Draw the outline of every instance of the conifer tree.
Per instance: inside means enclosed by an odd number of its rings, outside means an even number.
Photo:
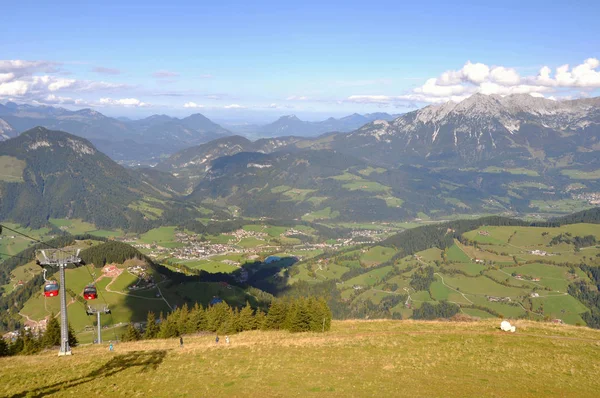
[[[257,329],[255,314],[254,316],[254,311],[248,302],[246,302],[246,306],[239,312],[238,325],[239,323],[239,331],[252,330]]]
[[[273,300],[270,305],[269,310],[266,316],[264,327],[267,330],[274,330],[283,329],[286,320],[287,310],[287,305],[284,301],[280,300]]]
[[[158,336],[160,338],[170,338],[175,337],[179,335],[178,329],[177,328],[178,314],[177,310],[167,316],[167,318],[162,321],[160,326],[160,330]]]
[[[228,334],[235,333],[239,331],[239,313],[237,309],[229,307],[227,310],[227,317],[225,321],[221,325],[218,330],[218,332],[224,334]]]
[[[308,299],[308,305],[311,319],[310,326],[310,330],[317,332],[328,331],[330,328],[332,315],[327,303],[324,298],[316,299],[312,297]]]
[[[146,329],[143,336],[144,339],[153,339],[157,337],[160,329],[159,325],[156,322],[155,314],[154,313],[150,311],[148,313],[146,325]]]
[[[324,319],[325,319],[324,326],[324,331],[328,331],[331,329],[332,313],[332,312],[325,298],[323,297],[322,297],[318,299],[318,303],[321,310],[321,314]]]
[[[61,334],[60,325],[58,320],[52,312],[47,323],[45,332],[42,339],[42,345],[45,347],[49,347],[60,346],[60,340]]]
[[[179,308],[178,308],[176,321],[177,325],[178,335],[179,335],[187,333],[187,327],[189,315],[189,311],[187,303],[185,303]]]
[[[255,321],[256,329],[265,330],[266,328],[266,314],[261,310],[257,310],[255,314]]]
[[[284,321],[280,329],[291,330],[297,310],[298,310],[297,300],[291,300],[287,302],[286,303],[287,307],[286,316]]]
[[[78,340],[76,337],[74,330],[73,330],[71,325],[69,323],[68,328],[68,339],[69,345],[70,347],[74,347],[78,345]]]
[[[0,338],[0,357],[7,356],[9,355],[9,347],[5,340],[1,337]]]
[[[222,302],[214,305],[210,306],[207,312],[208,327],[210,331],[217,332],[221,327],[230,317],[229,306],[226,302]]]
[[[11,355],[15,355],[20,354],[23,349],[23,338],[19,333],[19,336],[10,344],[9,349],[9,354]]]
[[[292,332],[302,332],[309,331],[311,327],[311,314],[306,301],[303,297],[299,299],[294,302],[294,309],[291,317],[289,317],[288,325],[288,329]]]
[[[36,354],[40,349],[39,342],[32,333],[31,330],[26,330],[23,335],[23,347],[21,353],[27,355]]]
[[[141,335],[139,331],[133,324],[134,323],[129,323],[129,324],[125,332],[122,336],[122,341],[126,342],[131,341],[137,341],[141,339]]]
[[[193,333],[199,331],[203,331],[208,329],[208,325],[206,313],[203,307],[197,303],[196,303],[194,307],[190,312],[188,319],[187,325],[186,327],[187,333]]]

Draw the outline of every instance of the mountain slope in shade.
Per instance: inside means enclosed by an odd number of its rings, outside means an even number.
[[[359,221],[366,220],[398,220],[407,216],[407,211],[399,206],[402,202],[395,197],[394,189],[379,183],[367,175],[363,176],[360,171],[368,170],[368,164],[351,156],[325,150],[309,150],[290,152],[282,151],[273,153],[243,152],[215,159],[187,200],[200,204],[207,202],[219,203],[223,206],[236,206],[241,210],[240,214],[250,217],[290,218],[312,220],[322,218]]]
[[[187,181],[189,187],[193,187],[206,173],[212,166],[213,161],[221,157],[234,155],[243,152],[248,152],[271,153],[278,150],[289,149],[294,150],[297,144],[304,142],[303,139],[296,137],[286,137],[267,139],[261,139],[253,142],[246,138],[241,136],[229,136],[197,146],[185,149],[172,155],[168,158],[157,165],[156,169],[172,174]]]
[[[11,179],[4,175],[0,179],[0,219],[11,220],[24,225],[45,225],[48,218],[80,218],[93,223],[100,228],[131,228],[143,222],[143,215],[127,206],[152,192],[146,187],[126,169],[116,163],[95,148],[88,140],[63,132],[37,127],[7,141],[0,143],[0,155],[3,165],[11,170]]]
[[[592,158],[587,152],[600,150],[600,98],[584,99],[568,101],[556,101],[524,95],[505,96],[476,94],[460,102],[427,107],[401,116],[392,121],[374,121],[349,134],[340,134],[335,137],[330,147],[380,163],[392,164],[405,163],[436,164],[443,166],[452,166],[485,162],[511,162],[515,164],[529,164],[533,161],[551,163],[568,154],[581,159]]]

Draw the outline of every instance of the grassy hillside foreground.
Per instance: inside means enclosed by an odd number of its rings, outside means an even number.
[[[232,343],[226,346],[223,337],[217,347],[212,335],[185,337],[185,348],[180,348],[177,339],[120,343],[110,353],[106,345],[75,348],[73,357],[57,358],[55,351],[29,357],[23,356],[0,359],[0,395],[13,397],[57,395],[62,396],[211,396],[429,396],[516,396],[595,396],[600,389],[600,331],[579,327],[516,321],[517,332],[513,334],[498,330],[499,320],[487,320],[473,323],[400,321],[338,321],[333,323],[331,332],[324,334],[292,334],[285,332],[247,332],[232,336]]]

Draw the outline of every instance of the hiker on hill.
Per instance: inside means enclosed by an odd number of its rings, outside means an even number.
[[[217,334],[215,341],[217,345],[219,342],[219,338]]]
[[[184,345],[182,336],[181,335],[179,340],[180,342],[180,347],[184,347],[182,346]]]
[[[109,346],[109,351],[113,351],[113,346],[112,341]]]
[[[226,339],[226,344],[228,345],[230,342],[229,336],[227,334]]]

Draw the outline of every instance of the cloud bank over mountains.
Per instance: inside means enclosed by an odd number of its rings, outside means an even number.
[[[600,61],[595,58],[588,58],[583,63],[572,67],[567,64],[558,67],[553,71],[549,66],[543,66],[535,76],[523,76],[514,68],[499,66],[491,66],[481,63],[473,63],[468,60],[461,69],[446,71],[436,78],[429,78],[420,86],[407,93],[398,95],[368,95],[364,94],[349,96],[345,101],[364,104],[393,105],[400,106],[407,103],[443,103],[449,101],[458,102],[476,93],[505,95],[516,94],[528,94],[552,99],[582,97],[587,96],[600,87]]]
[[[448,70],[435,77],[424,79],[418,87],[399,89],[391,83],[409,79],[403,76],[387,79],[338,80],[330,88],[324,87],[320,93],[298,93],[291,95],[263,92],[237,97],[237,93],[228,93],[217,96],[208,94],[201,90],[207,79],[211,79],[212,89],[216,89],[213,75],[199,73],[189,76],[170,70],[157,70],[148,74],[141,73],[131,75],[118,68],[98,66],[90,66],[88,70],[91,74],[80,79],[72,72],[66,69],[69,65],[54,61],[0,60],[0,102],[15,101],[24,103],[84,107],[191,109],[219,109],[234,112],[242,110],[319,109],[325,107],[341,109],[353,108],[394,107],[416,108],[423,105],[443,103],[449,101],[459,102],[475,93],[504,95],[515,94],[526,94],[553,99],[565,99],[597,95],[600,84],[600,61],[596,58],[588,58],[580,64],[572,66],[567,64],[556,67],[542,66],[535,74],[526,75],[518,68],[467,61],[460,69]],[[189,86],[188,90],[166,89],[155,83],[179,83]],[[352,93],[356,90],[366,91],[369,87],[378,87],[378,93]],[[167,99],[168,103],[154,103],[158,97],[179,99]],[[150,77],[155,80],[140,80],[143,76]],[[224,103],[227,98],[235,101]],[[101,80],[92,80],[95,75]]]

